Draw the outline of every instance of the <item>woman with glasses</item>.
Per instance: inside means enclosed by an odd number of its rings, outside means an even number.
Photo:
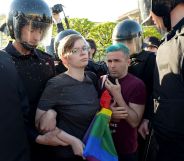
[[[98,95],[96,90],[91,79],[85,74],[84,70],[88,62],[88,52],[89,48],[87,42],[81,35],[73,34],[68,36],[61,40],[59,44],[58,53],[59,57],[68,70],[64,73],[60,74],[57,76],[49,80],[40,100],[37,111],[36,116],[36,121],[38,126],[40,119],[44,119],[44,114],[47,110],[52,109],[57,113],[57,121],[49,122],[47,129],[51,131],[51,130],[58,129],[58,132],[56,133],[57,139],[61,141],[63,144],[55,147],[48,146],[48,152],[51,156],[51,161],[56,161],[60,160],[65,161],[78,161],[83,160],[82,156],[84,145],[82,142],[83,137],[97,111],[99,107]],[[56,141],[56,145],[58,145],[57,140]]]

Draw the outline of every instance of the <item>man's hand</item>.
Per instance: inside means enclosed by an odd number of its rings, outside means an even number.
[[[114,84],[107,78],[105,82],[105,86],[108,91],[110,92],[113,97],[117,94],[121,94],[121,87],[119,83],[118,79],[115,80],[116,84]]]
[[[56,119],[57,113],[53,110],[49,110],[43,114],[40,118],[39,120],[38,129],[41,133],[45,133],[53,130],[56,128]]]
[[[145,119],[143,119],[138,129],[139,134],[143,137],[144,140],[146,137],[146,135],[149,135],[149,129],[148,124],[149,126],[149,120]]]
[[[112,115],[112,119],[115,120],[126,119],[128,116],[128,112],[126,108],[124,107],[112,107],[111,105]]]
[[[48,132],[43,135],[39,135],[36,139],[36,142],[40,144],[54,146],[58,146],[60,145],[65,146],[70,145],[65,142],[61,140],[57,137],[58,133],[60,133],[61,130],[57,128],[55,130]]]

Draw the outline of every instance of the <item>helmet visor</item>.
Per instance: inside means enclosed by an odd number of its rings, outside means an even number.
[[[139,6],[139,10],[140,9],[142,24],[141,22],[142,26],[143,24],[148,26],[153,25],[154,25],[153,20],[152,22],[150,12],[152,9],[152,0],[138,0],[139,4],[138,2]]]
[[[50,43],[51,39],[52,31],[51,23],[42,21],[42,20],[38,18],[36,19],[32,19],[25,17],[14,17],[13,19],[13,23],[15,39],[21,42],[25,42],[31,45],[33,45],[37,46],[41,42],[46,45]]]
[[[141,52],[142,48],[142,37],[140,36],[136,36],[138,37],[135,37],[131,39],[127,40],[123,40],[122,43],[124,43],[127,47],[128,45],[129,50],[130,48],[130,53],[132,54]]]
[[[141,17],[142,21],[144,21],[149,17],[151,9],[152,9],[152,0],[139,0],[138,2],[140,11],[141,13]]]

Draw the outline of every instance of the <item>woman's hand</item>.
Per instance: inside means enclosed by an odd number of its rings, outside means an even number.
[[[66,132],[62,130],[57,134],[57,137],[61,140],[63,140],[70,145],[71,145],[72,149],[73,149],[73,153],[76,155],[83,157],[83,153],[84,145],[82,141],[76,137],[72,135],[71,135]]]
[[[56,127],[56,119],[57,113],[53,110],[49,110],[46,112],[40,117],[38,127],[37,127],[40,132],[44,134],[44,133],[54,130]]]
[[[39,135],[36,139],[36,142],[40,144],[54,146],[58,146],[60,145],[65,146],[69,145],[69,144],[62,140],[57,137],[57,136],[61,131],[60,129],[56,128],[55,130],[48,132],[43,135]]]
[[[79,156],[83,157],[83,152],[84,146],[83,142],[79,139],[75,137],[72,139],[71,145],[74,153],[74,154]]]

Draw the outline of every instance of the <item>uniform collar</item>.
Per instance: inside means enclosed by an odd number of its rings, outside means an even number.
[[[182,18],[173,28],[174,31],[179,30],[184,26],[184,18]]]
[[[184,18],[182,18],[173,28],[166,36],[166,40],[168,41],[173,38],[176,34],[177,31],[181,32],[180,31],[184,25]],[[163,40],[160,41],[163,42],[165,41],[165,37]]]
[[[20,54],[19,50],[18,52],[17,49],[13,46],[12,41],[10,41],[5,49],[6,51],[7,52],[11,55],[15,57],[22,58],[29,57],[33,57],[38,58],[38,54],[37,54],[36,50],[32,51],[29,55],[24,55]]]

